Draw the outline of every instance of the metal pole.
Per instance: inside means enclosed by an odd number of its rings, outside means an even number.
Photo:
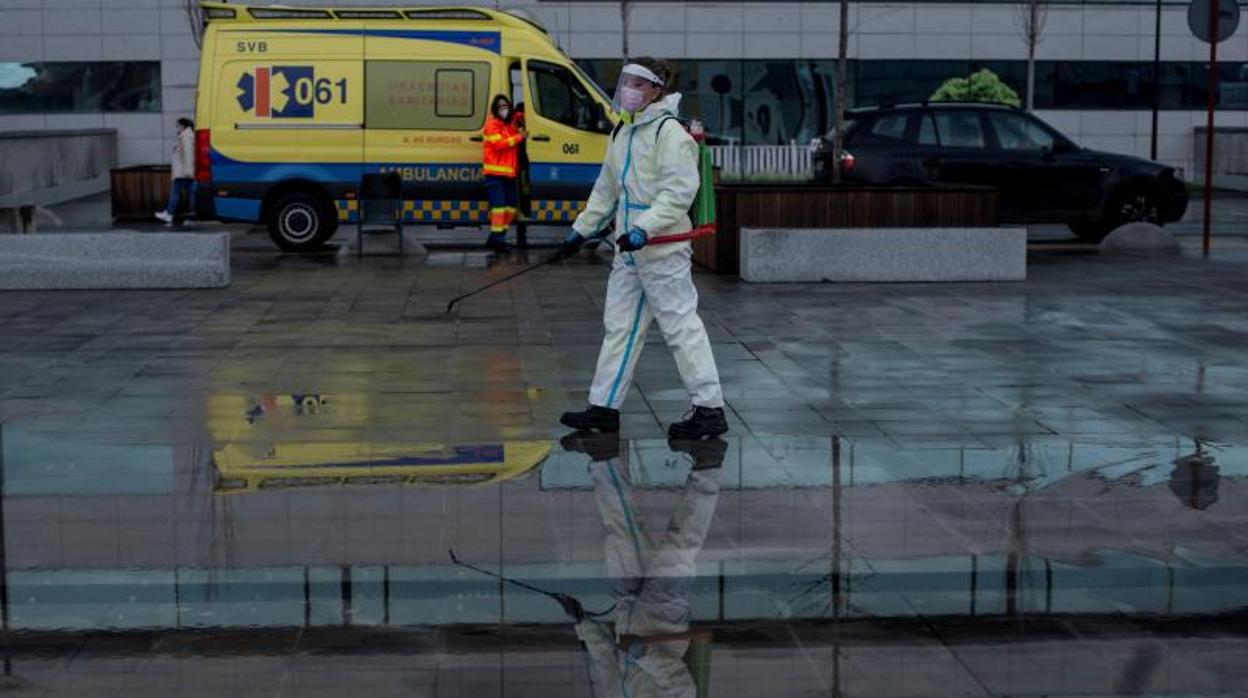
[[[1218,16],[1220,9],[1220,2],[1214,0],[1210,4],[1210,52],[1208,86],[1207,115],[1204,173],[1203,238],[1203,253],[1206,257],[1210,254],[1211,238],[1212,166],[1214,139],[1215,112],[1217,81]]]
[[[1153,71],[1154,92],[1152,110],[1152,124],[1150,144],[1150,159],[1156,161],[1158,156],[1158,126],[1161,84],[1160,79],[1160,44],[1162,13],[1162,5],[1161,0],[1157,0],[1155,4],[1155,33]]]
[[[9,595],[7,571],[7,533],[5,529],[5,513],[4,509],[5,493],[5,472],[3,430],[0,426],[0,642],[3,646],[3,682],[0,687],[4,689],[21,688],[22,684],[13,677],[9,627]]]
[[[628,0],[620,0],[620,7],[622,30],[622,56],[626,59],[630,58],[629,47],[629,19],[630,9]]]
[[[834,127],[833,168],[833,182],[839,184],[842,180],[843,170],[841,165],[842,161],[844,133],[844,117],[847,97],[848,25],[849,18],[848,11],[848,0],[840,0],[839,6],[838,49],[838,54],[836,88],[836,109]]]

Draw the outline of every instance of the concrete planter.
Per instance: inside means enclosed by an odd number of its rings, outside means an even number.
[[[782,185],[726,184],[716,186],[717,234],[694,242],[694,262],[723,275],[739,273],[740,233],[741,228],[797,229],[848,228],[980,228],[997,226],[997,193],[996,189],[981,187],[836,187],[828,185]]]
[[[0,290],[218,288],[230,284],[229,237],[227,233],[142,233],[110,232],[106,233],[70,233],[0,236]]]
[[[957,281],[1016,281],[1026,279],[1026,230],[1022,228],[990,228],[741,229],[741,279],[752,282],[912,282]]]

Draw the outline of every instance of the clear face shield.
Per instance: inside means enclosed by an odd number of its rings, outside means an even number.
[[[627,63],[621,70],[620,77],[614,93],[613,106],[617,112],[625,112],[633,114],[641,111],[661,95],[663,82],[655,73],[643,66],[633,63]]]

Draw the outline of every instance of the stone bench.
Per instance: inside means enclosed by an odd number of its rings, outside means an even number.
[[[221,288],[230,284],[229,237],[227,233],[179,233],[86,232],[82,233],[49,233],[26,235],[0,235],[0,290]]]
[[[1026,279],[1026,229],[994,227],[990,228],[900,228],[782,229],[743,228],[741,232],[740,275],[743,280],[753,282],[894,282],[1015,281]]]

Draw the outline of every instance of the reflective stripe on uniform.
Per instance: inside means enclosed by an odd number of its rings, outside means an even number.
[[[489,217],[491,232],[496,233],[501,233],[506,231],[508,226],[508,220],[507,209],[500,207],[495,208],[491,208]]]
[[[639,298],[633,321],[619,368],[617,372],[608,395],[606,407],[614,408],[616,395],[621,381],[627,369],[632,352],[633,352],[645,302],[645,296],[643,292]]]

